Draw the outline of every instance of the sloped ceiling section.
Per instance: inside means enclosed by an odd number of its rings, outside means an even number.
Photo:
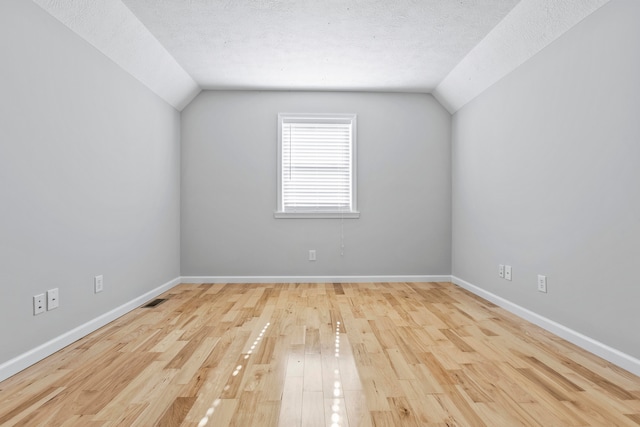
[[[450,113],[454,113],[495,83],[529,59],[583,19],[608,2],[610,0],[522,0],[446,77],[437,87],[433,94]]]
[[[32,0],[39,5],[176,108],[181,111],[202,89],[387,91],[432,93],[452,114],[610,0],[245,0]]]
[[[37,4],[99,50],[126,71],[175,108],[181,111],[201,90],[197,84],[128,8],[119,0],[32,0]]]
[[[431,92],[459,61],[499,23],[519,0],[221,0],[121,0],[126,5],[196,81],[203,89],[318,90]]]

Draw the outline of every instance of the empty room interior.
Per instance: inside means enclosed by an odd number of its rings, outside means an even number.
[[[0,426],[544,426],[636,426],[640,424],[640,162],[640,4],[638,0],[497,0],[493,1],[385,0],[112,0],[108,1],[2,0],[0,14]]]

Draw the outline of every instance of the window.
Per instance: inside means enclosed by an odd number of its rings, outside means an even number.
[[[298,218],[355,218],[359,216],[356,205],[356,114],[326,115],[322,114],[278,114],[278,198],[275,216],[279,218],[291,217]]]

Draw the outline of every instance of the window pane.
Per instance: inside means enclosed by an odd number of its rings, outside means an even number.
[[[334,117],[320,116],[307,116],[307,120],[298,116],[281,116],[280,155],[280,201],[279,212],[353,212],[354,148],[354,128],[355,116],[338,116]]]

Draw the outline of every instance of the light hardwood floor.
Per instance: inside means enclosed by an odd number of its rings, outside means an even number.
[[[640,426],[640,379],[554,336],[449,283],[360,283],[354,284],[234,284],[179,285],[160,297],[168,300],[155,307],[136,310],[0,384],[0,425],[5,426],[179,426],[335,426]]]

